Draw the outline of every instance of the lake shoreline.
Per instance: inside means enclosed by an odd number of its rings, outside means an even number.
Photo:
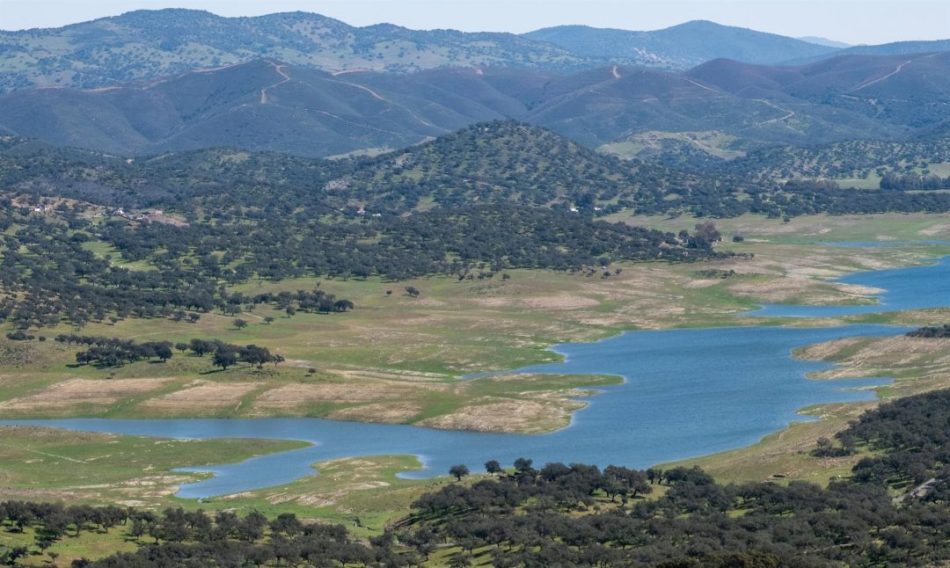
[[[561,367],[557,374],[564,377],[581,376],[591,376],[589,372],[575,372],[571,365],[580,361],[571,350],[576,346],[597,347],[610,342],[622,341],[631,338],[639,339],[646,338],[667,337],[671,334],[677,334],[688,339],[685,344],[692,344],[697,336],[719,336],[723,335],[749,333],[756,336],[784,334],[790,337],[820,336],[835,339],[837,334],[843,331],[848,333],[836,338],[855,337],[852,332],[873,328],[856,322],[845,326],[827,327],[839,322],[833,321],[805,319],[809,323],[825,324],[818,327],[800,325],[802,320],[781,322],[785,325],[775,325],[773,318],[756,327],[750,327],[740,324],[724,327],[684,328],[677,329],[621,331],[607,338],[591,343],[552,345],[551,350],[562,355],[562,362],[525,368],[507,373],[507,374],[528,372],[545,374],[551,370],[542,368]],[[627,386],[631,379],[628,373],[614,373],[601,371],[593,374],[620,377],[623,384],[601,387],[595,392],[589,391],[583,402],[585,407],[571,412],[568,426],[535,436],[528,436],[537,440],[550,439],[569,431],[589,429],[592,408],[606,405],[620,387]],[[768,428],[764,433],[750,442],[746,440],[740,443],[735,440],[725,442],[725,447],[713,452],[705,450],[694,453],[695,458],[685,458],[688,462],[712,457],[720,454],[746,450],[760,446],[772,437],[781,436],[785,432],[799,428],[799,422],[793,419],[783,418],[784,422]],[[440,473],[441,461],[424,451],[407,453],[395,452],[387,448],[382,453],[388,455],[395,454],[413,456],[424,464],[422,470],[414,472],[403,472],[406,479],[417,479]],[[203,467],[195,469],[191,468],[181,471],[198,472],[214,476],[192,486],[204,486],[209,491],[208,485],[213,486],[229,475],[230,468]],[[864,405],[869,402],[877,403],[877,390],[888,386],[884,384],[853,383],[859,387],[874,390],[875,399],[869,399],[864,396],[870,393],[866,390],[858,392],[850,389],[847,397],[842,393],[842,397],[851,400],[863,400],[859,404]],[[306,462],[307,471],[305,475],[312,475],[311,465],[316,462],[327,459],[337,459],[359,455],[366,456],[377,455],[370,453],[346,454],[332,452],[328,454],[314,455],[314,459]],[[161,419],[119,420],[113,423],[126,423],[139,422],[140,425],[148,422],[170,424],[216,420],[199,418],[182,420],[159,418]],[[478,436],[519,436],[514,434],[483,434],[478,432],[453,430],[434,430],[432,435],[472,435],[476,440]],[[811,368],[811,372],[805,372],[801,374],[809,383],[829,381],[816,381],[810,375],[815,372],[827,372],[836,366],[832,362]],[[905,328],[897,326],[878,326],[874,328],[878,336],[894,335]],[[809,347],[811,343],[803,343],[784,348],[782,358],[794,360],[796,350]],[[259,425],[266,424],[275,418],[259,418],[245,419],[225,419],[224,422],[234,424],[246,422],[255,422]],[[180,494],[185,497],[201,497],[211,495],[211,493],[194,492],[195,488],[186,486]],[[792,411],[795,416],[801,416],[806,408],[815,407],[814,403],[794,407]],[[299,454],[318,449],[320,445],[282,453],[283,458],[288,454]],[[263,439],[298,440],[313,444],[313,439],[278,436],[271,438],[267,437]],[[43,420],[47,424],[61,423],[92,422],[81,420]],[[275,456],[261,456],[241,463],[256,462],[263,462]],[[637,463],[632,465],[642,466],[665,463],[669,460],[658,460],[651,462]],[[369,426],[374,424],[356,421],[346,423],[354,427]],[[603,461],[581,456],[577,461],[596,463]],[[420,426],[404,426],[412,431],[428,430],[425,425]],[[137,434],[132,431],[131,435],[157,435],[149,432]],[[537,456],[526,450],[523,454],[528,457]],[[857,319],[866,318],[868,314],[857,314]],[[300,477],[293,477],[285,480],[289,482]],[[110,431],[107,427],[103,427],[102,432]],[[215,439],[221,436],[213,436],[206,439]],[[853,396],[860,393],[861,397]],[[680,457],[677,462],[684,460]]]

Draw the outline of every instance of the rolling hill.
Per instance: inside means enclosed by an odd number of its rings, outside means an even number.
[[[628,209],[648,214],[689,213],[699,216],[732,216],[751,211],[772,215],[826,212],[947,211],[950,193],[835,189],[821,184],[782,189],[787,169],[805,159],[807,176],[854,175],[836,165],[840,158],[863,152],[888,159],[892,151],[900,154],[893,167],[917,164],[931,151],[946,153],[941,144],[852,144],[814,151],[780,147],[694,171],[687,163],[673,167],[653,161],[622,160],[591,150],[548,130],[513,121],[502,120],[476,124],[417,146],[373,157],[326,160],[275,153],[219,148],[127,159],[82,149],[52,147],[35,141],[0,137],[0,187],[7,196],[65,197],[107,206],[134,209],[154,208],[178,212],[187,220],[197,220],[208,211],[219,211],[225,218],[272,218],[278,231],[282,221],[319,226],[323,217],[385,223],[432,212],[444,222],[452,222],[452,211],[475,207],[500,208],[511,215],[540,210],[599,216]],[[855,162],[855,168],[876,167],[871,157],[867,166]]]
[[[683,74],[638,68],[615,67],[566,78],[549,88],[546,100],[532,109],[525,120],[547,127],[588,145],[594,146],[622,140],[644,131],[683,132],[721,132],[759,143],[805,143],[857,137],[888,137],[900,128],[883,125],[855,113],[831,109],[820,103],[784,96],[745,98],[732,93],[711,81]],[[786,102],[772,102],[776,97]]]
[[[796,38],[801,41],[827,47],[831,47],[841,49],[852,47],[852,45],[847,43],[818,36],[804,36]]]
[[[847,47],[835,52],[833,55],[876,55],[880,56],[893,55],[912,55],[937,52],[950,51],[950,38],[941,40],[919,41],[906,41],[875,45],[859,45]],[[802,65],[815,62],[827,57],[825,55],[807,58],[792,59],[782,63],[789,65]]]
[[[722,25],[707,21],[693,21],[655,31],[632,31],[617,29],[603,29],[584,26],[563,26],[541,29],[524,35],[529,38],[551,43],[578,55],[615,60],[627,59],[640,65],[685,69],[713,59],[727,58],[750,63],[773,64],[789,60],[825,56],[836,52],[837,48],[778,35],[741,28]]]
[[[412,209],[420,203],[433,202],[444,205],[512,201],[526,205],[545,206],[560,203],[584,203],[590,206],[623,197],[628,199],[644,185],[639,178],[636,166],[599,153],[548,130],[513,121],[495,121],[474,125],[424,144],[375,158],[330,184],[334,191],[344,191],[362,203],[371,203],[373,207],[400,210]],[[664,187],[676,177],[664,179]],[[653,186],[649,191],[661,191],[661,187]]]
[[[752,66],[726,60],[711,61],[687,72],[690,77],[747,99],[768,99],[772,101],[801,101],[819,104],[828,109],[859,114],[880,122],[902,127],[925,128],[950,117],[950,51],[920,54],[893,56],[844,55],[807,65],[782,67]]]
[[[389,81],[387,76],[362,73],[336,76],[307,68],[291,67],[267,59],[214,70],[190,73],[147,85],[87,91],[68,89],[44,89],[16,92],[0,97],[0,122],[7,131],[61,145],[86,147],[126,155],[226,146],[320,156],[344,153],[362,149],[404,147],[482,120],[524,113],[524,107],[508,94],[500,92],[472,73],[444,71],[435,75],[413,75],[409,81]]]
[[[84,147],[128,156],[222,146],[292,153],[305,156],[327,156],[406,147],[486,120],[513,119],[547,128],[592,148],[637,140],[645,133],[677,133],[697,138],[730,138],[730,151],[765,144],[811,144],[863,138],[888,139],[926,131],[950,119],[950,53],[909,56],[842,56],[799,67],[761,66],[720,59],[701,65],[685,73],[617,65],[567,75],[520,69],[442,68],[401,75],[374,72],[330,73],[268,59],[188,73],[147,83],[100,89],[31,89],[0,95],[0,133],[39,139],[58,145]]]
[[[433,208],[505,203],[529,207],[548,207],[573,204],[591,209],[594,205],[639,200],[652,204],[674,189],[685,195],[691,186],[706,182],[698,177],[603,155],[548,130],[513,121],[501,120],[479,123],[419,145],[373,157],[327,160],[267,152],[253,152],[224,148],[167,153],[129,160],[89,150],[55,147],[34,141],[10,137],[0,138],[0,185],[4,190],[45,195],[61,195],[87,201],[115,204],[133,208],[152,207],[178,209],[190,202],[227,209],[235,202],[271,209],[283,199],[330,211],[355,211],[359,208],[394,215]]]
[[[203,68],[212,68],[270,58],[298,66],[333,72],[361,70],[404,72],[449,66],[492,66],[568,70],[604,64],[569,52],[554,45],[504,33],[465,33],[449,30],[417,31],[386,24],[358,28],[317,14],[300,12],[273,14],[259,17],[227,18],[196,10],[169,9],[152,11],[140,11],[59,28],[0,32],[0,92],[35,87],[63,87],[96,88],[149,80]]]

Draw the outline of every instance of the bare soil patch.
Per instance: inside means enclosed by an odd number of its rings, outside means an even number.
[[[588,297],[573,295],[563,294],[561,295],[532,297],[512,299],[495,297],[491,298],[482,298],[474,300],[474,302],[485,307],[500,308],[505,308],[509,307],[551,310],[572,310],[593,307],[600,303],[596,300]]]
[[[920,230],[919,233],[921,235],[930,237],[942,235],[946,236],[950,236],[950,223],[939,223],[925,229]]]
[[[418,424],[443,429],[481,431],[486,432],[512,432],[525,433],[549,431],[552,425],[564,426],[570,422],[571,412],[583,406],[582,403],[564,401],[560,403],[534,400],[506,400],[494,399],[494,400],[462,407],[452,413],[427,419]]]
[[[718,279],[696,279],[683,284],[687,288],[694,289],[698,289],[710,287],[715,285],[721,283],[722,280]]]
[[[572,295],[561,295],[555,296],[526,298],[523,303],[528,307],[536,309],[568,310],[586,308],[596,306],[600,303],[597,300],[587,297]]]

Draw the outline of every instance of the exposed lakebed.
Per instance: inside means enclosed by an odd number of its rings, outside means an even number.
[[[509,464],[517,457],[530,457],[538,462],[555,461],[644,466],[746,446],[802,417],[795,411],[817,403],[873,399],[872,387],[887,383],[887,379],[809,380],[806,374],[829,368],[829,364],[793,359],[794,348],[844,337],[894,335],[906,330],[889,326],[851,325],[828,328],[748,327],[629,332],[597,343],[560,345],[554,349],[565,356],[565,362],[526,368],[523,372],[589,373],[622,375],[626,380],[622,385],[603,388],[575,418],[571,427],[546,435],[493,434],[438,430],[408,426],[333,421],[311,418],[131,420],[100,419],[2,420],[0,424],[28,424],[121,434],[189,438],[256,438],[305,440],[314,444],[307,448],[250,459],[242,463],[193,469],[215,473],[214,477],[181,487],[181,497],[207,497],[279,485],[313,473],[312,463],[333,458],[372,455],[412,454],[420,457],[426,469],[404,473],[411,478],[444,474],[452,464],[463,463],[477,471],[488,458]],[[796,306],[766,306],[754,315],[812,317],[950,305],[950,258],[945,257],[935,265],[855,274],[841,280],[887,290],[880,305],[820,308]]]
[[[891,311],[941,307],[950,306],[950,256],[946,256],[935,264],[915,267],[854,273],[839,279],[841,283],[854,284],[884,290],[878,297],[878,302],[874,304],[831,306],[802,306],[777,304],[765,306],[748,314],[754,316],[810,318],[827,317],[837,317],[846,315],[876,313]],[[863,243],[866,248],[872,245]]]

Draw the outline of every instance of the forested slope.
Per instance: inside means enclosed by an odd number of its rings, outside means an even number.
[[[742,171],[711,175],[601,155],[546,130],[509,121],[479,124],[420,146],[374,158],[327,160],[217,149],[131,160],[82,150],[53,148],[30,141],[4,138],[0,152],[0,248],[3,292],[0,315],[22,328],[54,324],[63,319],[79,324],[108,317],[157,317],[185,309],[205,311],[224,308],[231,300],[223,288],[255,277],[276,280],[300,276],[407,278],[431,274],[460,274],[477,267],[496,273],[507,268],[580,269],[625,260],[689,261],[716,255],[708,238],[687,233],[667,234],[599,220],[599,216],[622,211],[650,214],[729,216],[750,212],[777,217],[814,213],[943,212],[950,210],[950,193],[935,191],[879,191],[839,189],[834,184],[806,182],[787,183]]]

